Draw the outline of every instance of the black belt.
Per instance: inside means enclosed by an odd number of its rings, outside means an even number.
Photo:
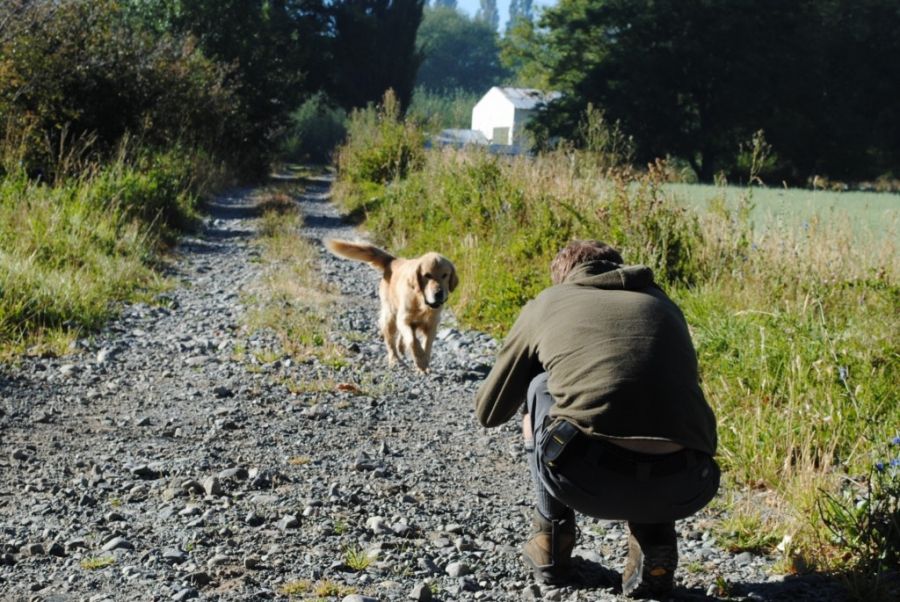
[[[648,454],[637,452],[620,447],[603,439],[587,436],[570,422],[559,418],[549,428],[542,450],[542,457],[545,464],[552,468],[558,468],[562,462],[577,458],[602,468],[628,476],[649,477],[664,477],[681,472],[702,461],[706,455],[691,449],[685,449],[665,454]]]

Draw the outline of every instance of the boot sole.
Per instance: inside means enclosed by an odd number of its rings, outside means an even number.
[[[637,598],[652,596],[663,596],[671,593],[674,585],[674,574],[678,560],[677,547],[671,546],[660,546],[649,549],[647,555],[642,555],[638,568],[628,581],[623,582],[622,589],[624,594],[630,597]]]

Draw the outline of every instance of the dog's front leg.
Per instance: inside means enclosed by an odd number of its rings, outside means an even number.
[[[401,345],[411,352],[416,365],[419,370],[424,373],[428,373],[428,356],[423,348],[421,343],[417,337],[414,328],[404,321],[402,315],[398,317],[398,329],[400,333],[401,341]]]
[[[396,317],[393,313],[383,307],[379,319],[379,323],[380,327],[387,351],[387,359],[389,365],[393,365],[398,362],[403,363],[401,357],[402,353],[398,354],[397,348],[399,335],[397,325]]]

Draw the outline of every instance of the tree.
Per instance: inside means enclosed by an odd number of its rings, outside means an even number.
[[[102,159],[117,151],[122,140],[130,134],[139,139],[144,147],[167,147],[184,142],[221,155],[223,141],[243,129],[235,90],[228,84],[229,68],[210,60],[189,40],[148,31],[123,18],[116,0],[59,0],[35,3],[33,11],[12,13],[0,45],[0,126],[22,138],[24,169],[52,178],[54,169],[60,167],[59,156],[74,149]]]
[[[442,92],[458,89],[473,92],[482,93],[505,78],[507,73],[500,63],[497,32],[482,21],[469,18],[454,9],[434,8],[425,10],[423,21],[418,33],[418,44],[424,54],[424,58],[418,74],[417,84],[431,91]]]
[[[344,108],[363,107],[370,103],[379,101],[388,89],[393,89],[404,112],[409,105],[422,55],[416,46],[417,31],[422,20],[424,0],[340,0],[331,9],[333,31],[332,52],[334,57],[333,76],[329,84],[332,95]]]
[[[442,8],[440,7],[446,8],[457,9],[457,0],[433,0],[431,6],[434,8]]]
[[[499,24],[499,12],[497,6],[496,0],[480,0],[480,7],[476,14],[476,19],[480,20],[489,25],[493,31],[497,31]]]
[[[534,78],[544,76],[548,85],[566,94],[537,122],[552,133],[572,137],[588,104],[600,107],[611,122],[620,122],[626,133],[634,137],[638,161],[671,154],[688,160],[703,181],[722,170],[737,173],[739,146],[762,128],[778,156],[779,176],[801,182],[813,173],[863,177],[898,166],[898,111],[895,100],[900,82],[897,62],[882,58],[898,54],[898,38],[890,33],[900,28],[900,12],[891,0],[799,0],[787,3],[776,0],[565,0],[543,13],[537,28],[519,28],[504,49],[504,58]]]
[[[244,153],[249,169],[264,170],[276,141],[278,130],[286,121],[289,113],[324,84],[328,61],[326,32],[327,26],[325,9],[321,0],[129,0],[135,13],[160,29],[169,29],[196,37],[206,55],[232,67],[231,84],[235,86],[241,102],[241,113],[237,118],[246,121],[241,138],[229,141],[236,153]]]
[[[525,20],[531,22],[533,19],[533,0],[510,0],[508,21],[506,27],[506,31],[509,32],[519,20]]]

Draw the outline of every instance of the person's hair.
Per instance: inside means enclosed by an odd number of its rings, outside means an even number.
[[[605,243],[594,240],[573,240],[560,250],[550,265],[552,284],[558,284],[564,281],[574,267],[582,263],[598,260],[603,260],[621,265],[623,261],[619,252]]]

